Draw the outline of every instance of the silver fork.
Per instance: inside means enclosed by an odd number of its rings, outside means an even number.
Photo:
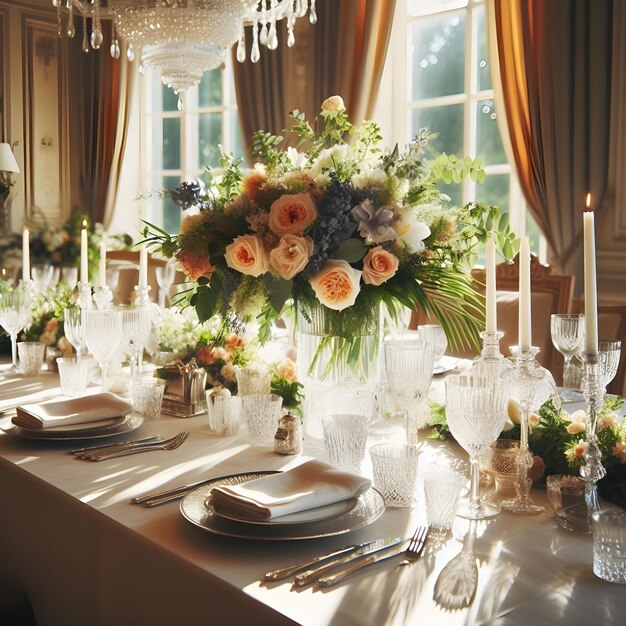
[[[138,445],[131,448],[109,452],[104,451],[98,454],[93,453],[89,454],[79,455],[79,458],[91,461],[101,461],[128,455],[155,450],[172,450],[177,448],[183,444],[189,436],[189,432],[181,432],[170,439],[157,443],[148,443],[144,445]]]
[[[400,563],[400,565],[406,565],[413,562],[419,558],[423,549],[428,533],[428,526],[418,526],[413,535],[405,552],[404,558]]]

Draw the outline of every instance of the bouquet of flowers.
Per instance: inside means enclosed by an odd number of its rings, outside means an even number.
[[[426,160],[428,132],[423,128],[405,149],[382,150],[380,128],[372,121],[350,124],[342,99],[336,95],[324,102],[317,121],[318,133],[297,109],[291,115],[295,123],[285,131],[297,138],[297,147],[280,148],[284,138],[260,131],[254,135],[255,168],[250,172],[243,171],[241,160],[222,154],[222,172],[207,171],[206,181],[185,183],[173,190],[161,190],[158,194],[171,197],[188,214],[182,219],[180,235],[171,235],[148,223],[144,239],[169,257],[174,256],[192,283],[186,297],[203,321],[217,314],[258,321],[260,340],[268,339],[270,324],[290,304],[305,318],[320,309],[329,322],[330,334],[352,339],[377,316],[382,302],[394,317],[401,307],[420,308],[439,319],[453,346],[473,344],[481,327],[484,309],[481,295],[474,290],[469,272],[477,243],[485,238],[489,230],[499,230],[499,244],[506,256],[513,256],[514,237],[507,225],[500,225],[498,208],[471,204],[461,209],[448,206],[449,199],[435,188],[438,182],[460,181],[465,175],[482,182],[484,174],[480,161],[441,155],[433,161]]]

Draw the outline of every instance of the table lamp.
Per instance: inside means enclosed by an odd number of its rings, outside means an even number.
[[[9,206],[7,201],[11,186],[14,184],[11,175],[13,173],[21,173],[13,153],[10,144],[2,142],[0,145],[0,235],[6,234],[9,230]]]

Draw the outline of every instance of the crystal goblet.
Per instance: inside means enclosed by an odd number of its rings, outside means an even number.
[[[17,335],[29,322],[31,314],[31,300],[30,296],[26,290],[16,289],[0,293],[0,324],[9,335],[11,340],[12,354],[12,365],[11,370],[17,370]]]
[[[599,366],[600,384],[603,386],[606,394],[606,388],[614,378],[619,368],[621,352],[621,341],[617,340],[613,341],[600,341],[598,344],[598,354],[600,355]]]
[[[131,372],[131,377],[134,378],[138,370],[141,370],[141,365],[143,358],[143,351],[152,330],[153,312],[152,306],[148,305],[120,305],[118,308],[122,314],[123,335],[128,344],[130,356]]]
[[[418,423],[417,411],[419,403],[424,400],[432,382],[434,358],[434,351],[433,344],[419,339],[393,339],[385,342],[384,347],[386,375],[389,389],[397,406],[404,412],[407,428],[407,443],[412,445],[417,443],[417,429],[424,425]]]
[[[553,314],[551,317],[551,336],[554,347],[563,355],[565,360],[563,374],[563,386],[567,388],[575,388],[576,370],[572,362],[572,358],[581,351],[584,338],[584,314]]]
[[[90,309],[83,312],[83,329],[85,341],[88,349],[97,360],[101,368],[102,376],[102,385],[103,391],[107,391],[107,374],[109,362],[116,353],[121,342],[123,329],[122,320],[122,312],[117,310],[104,310]]]
[[[174,281],[176,272],[176,265],[174,259],[169,259],[165,266],[156,268],[155,272],[157,281],[159,288],[158,303],[161,308],[165,308],[166,299],[169,295],[169,291]]]
[[[36,288],[37,292],[42,293],[46,291],[52,284],[55,268],[51,265],[47,264],[42,266],[33,266],[31,269],[31,276]]]
[[[446,414],[450,431],[461,446],[470,455],[471,471],[470,499],[460,504],[457,515],[469,519],[485,519],[496,515],[501,511],[498,506],[483,502],[479,496],[479,458],[499,436],[505,423],[506,400],[505,385],[499,380],[471,374],[449,376],[446,380]]]
[[[444,329],[439,325],[423,325],[418,327],[418,335],[420,339],[429,343],[433,344],[434,354],[434,369],[436,370],[440,367],[439,363],[446,351],[448,346],[448,341]]]
[[[73,291],[77,284],[78,280],[78,267],[64,267],[61,271],[61,281],[65,283],[69,288],[69,289]]]
[[[82,309],[77,306],[64,309],[64,335],[74,348],[79,359],[80,359],[85,347],[85,343],[82,325]]]

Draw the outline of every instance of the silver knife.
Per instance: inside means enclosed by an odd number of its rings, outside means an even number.
[[[355,550],[366,547],[374,542],[371,541],[359,544],[348,545],[317,556],[302,562],[283,568],[267,572],[264,577],[266,581],[274,581],[283,579],[300,570],[308,567],[324,560]]]
[[[321,577],[327,572],[333,569],[339,565],[345,564],[362,557],[396,545],[404,541],[399,537],[376,540],[366,546],[358,549],[346,556],[335,559],[329,563],[320,567],[308,570],[296,576],[294,582],[294,586],[303,586]]]
[[[345,568],[334,574],[318,579],[318,584],[322,587],[328,587],[336,584],[342,581],[354,573],[372,564],[400,555],[404,554],[404,545],[408,540],[399,547],[389,552],[383,552],[369,556]]]

